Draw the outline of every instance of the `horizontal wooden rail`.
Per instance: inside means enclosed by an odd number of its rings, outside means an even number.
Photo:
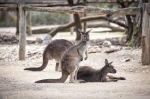
[[[140,8],[136,7],[133,7],[121,9],[116,10],[110,9],[104,9],[96,7],[90,6],[81,6],[65,7],[37,7],[25,5],[24,9],[30,11],[38,11],[45,12],[58,13],[62,13],[62,14],[66,13],[73,14],[77,13],[84,14],[89,13],[104,14],[111,14],[126,15],[135,15],[140,12]],[[17,6],[13,5],[14,6],[10,6],[4,7],[0,6],[0,11],[13,11],[17,10]],[[149,13],[150,11],[150,10],[148,11]]]
[[[24,0],[24,3],[29,4],[48,4],[57,3],[61,4],[64,3],[68,4],[67,1],[68,0]],[[87,3],[117,3],[117,0],[89,0],[91,1],[87,0]],[[16,4],[21,0],[0,0],[0,4]],[[132,1],[132,0],[124,0],[122,1],[127,2]],[[83,4],[83,0],[80,0],[80,4],[82,2]],[[134,0],[136,2],[138,2],[138,0]]]
[[[67,2],[67,0],[0,0],[0,4],[18,4],[20,1],[25,3],[26,4],[48,4],[57,3],[61,4],[62,3]]]
[[[17,7],[0,7],[0,11],[17,11]]]
[[[104,9],[96,7],[90,6],[81,6],[65,7],[39,7],[25,6],[24,8],[25,10],[34,11],[50,12],[53,13],[63,13],[61,14],[67,13],[72,14],[79,13],[83,14],[88,13],[105,14],[112,14],[127,15],[134,15],[140,12],[140,8],[136,7],[126,8],[117,10],[109,9]]]

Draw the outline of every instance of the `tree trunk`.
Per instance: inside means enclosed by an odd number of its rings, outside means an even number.
[[[130,15],[126,15],[126,17],[128,28],[126,32],[127,36],[127,41],[130,41],[132,36],[133,30],[133,23]]]
[[[131,38],[129,42],[129,45],[133,47],[137,47],[141,46],[141,41],[142,37],[141,39],[142,31],[142,22],[143,14],[142,16],[143,11],[141,10],[136,16],[133,23],[133,32],[131,36]],[[138,7],[142,7],[143,6],[143,2],[145,1],[141,0],[140,0],[138,6]],[[147,3],[147,1],[144,2]]]
[[[79,14],[75,14],[73,15],[74,17],[75,26],[76,32],[76,40],[80,40],[81,39],[81,35],[79,31],[78,30],[78,29],[82,30],[82,27]],[[74,0],[67,0],[69,5],[72,6],[74,6],[75,5],[73,1]]]
[[[127,32],[126,30],[127,38],[127,42],[131,41],[131,39],[133,32],[133,23],[131,17],[131,15],[126,15],[126,20],[128,27]],[[126,4],[120,0],[117,0],[118,4],[121,4],[119,5],[123,8],[129,7],[129,6],[132,2],[133,1],[126,3],[128,4]]]
[[[74,14],[74,19],[75,25],[76,29],[75,27],[76,31],[76,40],[80,40],[81,39],[81,35],[79,31],[78,30],[78,29],[82,30],[82,27],[79,14]]]
[[[27,19],[26,23],[26,27],[28,36],[31,36],[32,35],[31,24],[32,24],[31,19],[31,15],[30,11],[28,11],[26,17],[26,21]]]
[[[86,32],[87,24],[85,21],[83,24],[83,31]],[[87,4],[87,0],[84,0],[84,6],[88,5]],[[85,17],[86,17],[86,14],[82,15]]]
[[[134,17],[130,15],[126,15],[127,22],[128,28],[126,32],[127,36],[127,41],[129,45],[130,46],[135,47],[139,47],[141,44],[141,40],[142,26],[142,11],[143,10],[139,11],[139,13]],[[127,2],[129,3],[125,6],[124,2],[119,2],[119,0],[117,0],[119,4],[120,4],[122,8],[128,7],[133,1]],[[139,2],[138,7],[142,7],[143,5],[144,0],[143,2],[143,0],[139,0]]]

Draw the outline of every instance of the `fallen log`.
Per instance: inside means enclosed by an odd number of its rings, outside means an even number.
[[[97,27],[105,28],[109,28],[112,30],[106,30],[110,32],[118,32],[118,31],[120,32],[124,32],[124,29],[120,27],[116,27],[111,25],[105,24],[89,24],[88,23],[87,28],[99,28]],[[40,29],[42,28],[32,30],[32,33],[35,34],[46,34],[53,30],[54,28],[58,28],[57,27],[54,27],[50,28],[44,28]],[[64,30],[63,29],[63,33],[65,31],[69,31],[69,27],[68,29]],[[102,31],[102,32],[106,32],[106,31]],[[61,31],[61,32],[62,32],[62,31]]]
[[[118,21],[116,21],[105,16],[96,16],[92,17],[94,16],[90,17],[92,16],[88,17],[81,18],[81,22],[90,21],[94,20],[98,20],[102,19],[108,21],[112,23],[114,23],[122,27],[127,28],[128,28],[128,26]],[[72,22],[64,25],[59,26],[51,31],[50,32],[49,34],[53,37],[54,36],[59,32],[64,30],[70,28],[76,24],[73,22]]]
[[[104,52],[109,54],[110,53],[112,53],[118,51],[118,49],[113,49],[111,48],[107,50]]]
[[[109,18],[105,16],[99,15],[100,16],[95,16],[85,17],[81,18],[81,22],[91,21],[96,20],[104,20],[108,21],[112,23],[114,23],[124,28],[128,28],[128,26],[127,25],[123,23]],[[75,24],[76,23],[72,22],[67,24],[59,26],[58,27],[51,30],[49,34],[53,37],[58,33],[58,32],[63,31],[70,28],[74,26]],[[40,30],[42,31],[46,31],[47,33],[47,30]],[[33,32],[34,34],[34,31]]]

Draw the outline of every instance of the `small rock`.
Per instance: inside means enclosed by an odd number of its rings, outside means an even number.
[[[49,44],[51,42],[52,38],[51,36],[47,34],[44,38],[43,41],[44,44]]]
[[[36,38],[36,43],[38,44],[42,44],[43,42],[44,41],[40,38]]]
[[[129,47],[123,47],[124,50],[131,50],[133,48]]]
[[[105,47],[109,47],[110,48],[112,44],[111,42],[106,40],[106,41],[103,42],[103,46]]]
[[[127,62],[131,60],[132,59],[128,58],[123,61]]]
[[[106,50],[103,52],[110,54],[108,53],[112,53],[117,51],[120,50],[115,48],[111,48]]]
[[[100,53],[101,52],[101,48],[98,47],[100,46],[93,46],[88,49],[88,53]]]

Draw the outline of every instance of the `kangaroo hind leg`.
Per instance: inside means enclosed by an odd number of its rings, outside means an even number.
[[[108,78],[111,79],[123,80],[127,80],[126,79],[125,77],[116,77],[111,75],[107,75]]]
[[[77,66],[76,68],[70,75],[70,83],[84,83],[86,81],[82,80],[77,80],[77,74],[79,67],[77,70]]]

